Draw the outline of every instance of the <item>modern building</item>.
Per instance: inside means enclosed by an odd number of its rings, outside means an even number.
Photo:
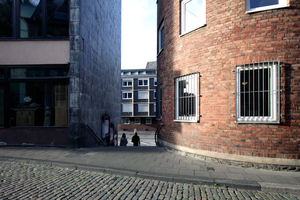
[[[146,68],[142,69],[122,70],[121,74],[122,84],[121,90],[121,94],[122,98],[121,105],[122,112],[121,113],[121,123],[118,127],[118,131],[133,131],[135,128],[139,131],[156,131],[156,88],[157,84],[156,67],[156,61],[153,62],[148,62]]]
[[[251,166],[270,166],[275,165],[300,166],[300,61],[299,57],[300,53],[300,2],[296,0],[274,0],[269,1],[259,0],[177,0],[173,1],[163,0],[157,0],[158,46],[157,54],[158,76],[158,84],[161,88],[162,100],[161,109],[156,111],[162,116],[160,123],[164,124],[159,136],[159,141],[162,145],[222,162],[231,162]]]
[[[0,141],[12,145],[26,144],[56,146],[87,146],[95,144],[105,137],[109,137],[108,132],[117,130],[117,126],[120,122],[120,100],[119,93],[120,89],[121,57],[121,0],[15,0],[0,0],[0,134]]]

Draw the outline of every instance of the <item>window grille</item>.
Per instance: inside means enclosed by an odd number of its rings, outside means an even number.
[[[191,74],[175,78],[175,121],[196,122],[198,121],[198,81],[199,77],[198,73],[194,73],[196,74]]]
[[[279,123],[279,118],[280,110],[279,112],[280,100],[280,61],[271,61],[269,62],[264,62],[249,64],[241,65],[236,67],[236,93],[235,91],[236,99],[236,123]]]

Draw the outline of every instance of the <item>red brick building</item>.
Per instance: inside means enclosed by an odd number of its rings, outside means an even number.
[[[211,157],[222,160],[274,165],[300,166],[300,16],[300,0],[294,0],[186,0],[157,0],[158,46],[158,85],[161,86],[162,102],[157,108],[161,115],[161,121],[164,125],[159,136],[159,143],[183,151],[207,157]]]

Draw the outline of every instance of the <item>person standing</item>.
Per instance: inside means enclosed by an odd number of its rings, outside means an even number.
[[[137,129],[134,129],[134,137],[133,135],[132,140],[133,146],[140,146],[140,138],[137,134]]]
[[[120,141],[120,146],[127,146],[128,141],[127,140],[125,133],[123,133]]]

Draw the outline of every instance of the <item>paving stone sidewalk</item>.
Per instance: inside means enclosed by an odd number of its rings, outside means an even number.
[[[211,200],[236,199],[244,200],[249,199],[253,200],[264,199],[288,199],[300,200],[300,194],[296,195],[285,193],[276,193],[228,188],[188,184],[155,180],[133,177],[99,173],[82,170],[53,167],[42,165],[26,163],[4,161],[0,161],[0,199],[30,199],[34,200],[41,199],[97,199],[116,199],[129,200],[160,199],[169,200],[182,199]]]
[[[181,183],[187,183],[199,185],[214,185],[251,190],[259,190],[267,192],[287,192],[295,194],[300,194],[300,172],[272,171],[239,167],[208,162],[184,156],[162,147],[103,147],[75,149],[40,147],[5,147],[0,149],[0,160],[5,161],[15,161],[31,163],[38,163],[53,167],[63,167],[71,169],[86,170],[112,174],[151,179]]]

